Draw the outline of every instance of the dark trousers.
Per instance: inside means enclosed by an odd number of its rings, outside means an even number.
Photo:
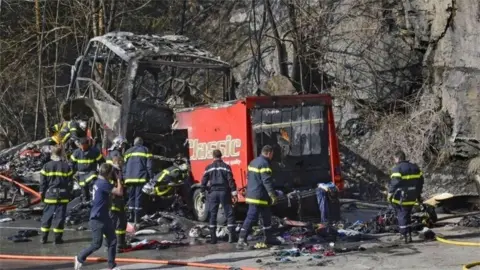
[[[115,229],[115,233],[117,236],[120,235],[126,235],[127,219],[125,211],[110,211],[110,217],[113,225]]]
[[[400,233],[404,235],[410,232],[411,230],[412,229],[408,226],[411,225],[411,218],[412,206],[404,206],[396,204],[394,204],[395,211],[396,211],[399,228]]]
[[[92,219],[89,223],[90,229],[92,232],[92,242],[90,246],[82,251],[78,254],[78,259],[80,263],[84,263],[87,257],[97,250],[101,248],[102,243],[104,234],[106,239],[108,248],[108,265],[110,269],[116,267],[115,259],[116,253],[117,240],[116,239],[114,226],[110,220],[100,220]]]
[[[51,226],[53,225],[53,232],[55,233],[56,237],[61,238],[64,231],[64,228],[66,216],[67,204],[46,204],[44,208],[43,213],[41,220],[41,231],[45,234],[43,235],[48,235]]]
[[[270,207],[268,206],[260,206],[252,204],[248,204],[248,211],[245,219],[241,229],[239,238],[242,239],[246,240],[246,238],[252,227],[253,222],[258,220],[259,215],[261,215],[263,223],[263,229],[266,235],[268,235],[268,232],[271,228],[271,220],[272,216]]]
[[[323,223],[327,223],[329,222],[330,214],[329,203],[329,199],[328,192],[321,188],[317,188],[316,192],[317,200],[319,206],[319,210],[321,215],[321,222]]]
[[[142,194],[143,196],[142,189],[144,184],[142,182],[141,184],[137,184],[128,186],[128,209],[130,213],[129,222],[135,222],[135,223],[139,222],[142,214],[143,214],[142,201]]]
[[[228,227],[235,227],[235,219],[232,206],[232,199],[230,193],[225,191],[211,191],[208,195],[208,203],[209,211],[210,215],[209,222],[210,227],[216,227],[217,223],[217,216],[220,204],[222,206],[228,223],[227,224]]]

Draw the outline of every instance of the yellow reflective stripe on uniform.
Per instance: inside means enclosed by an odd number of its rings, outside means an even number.
[[[62,142],[65,143],[67,141],[71,134],[70,133],[69,131],[68,133],[66,133],[62,139]]]
[[[162,174],[158,177],[157,182],[161,182],[164,178],[166,176],[170,173],[168,170],[164,169],[162,172]]]
[[[55,228],[53,229],[54,233],[63,233],[64,231],[64,229],[59,229]]]
[[[150,153],[136,152],[132,152],[134,153],[129,153],[125,155],[124,160],[125,161],[127,161],[128,158],[133,157],[140,157],[151,158],[153,155]]]
[[[44,170],[41,170],[41,174],[45,176],[55,176],[64,177],[68,177],[73,175],[73,171],[70,171],[66,173],[62,172],[48,172]]]
[[[272,170],[269,168],[257,168],[249,166],[248,167],[248,171],[256,173],[272,173]]]
[[[248,203],[262,205],[268,205],[268,201],[260,200],[251,198],[247,198],[245,199],[246,203]]]
[[[112,211],[121,211],[121,209],[117,207],[113,206],[109,209]]]
[[[98,157],[97,156],[96,161],[98,161],[102,159],[103,157],[101,153],[100,153]]]
[[[106,163],[109,164],[113,165],[113,160],[106,160]]]
[[[91,175],[85,179],[84,180],[80,180],[79,183],[79,185],[83,187],[84,185],[85,187],[85,184],[90,182],[97,177],[99,176],[97,174],[93,174]]]
[[[402,173],[393,173],[389,176],[392,178],[396,178],[394,177],[401,178],[403,180],[409,180],[418,179],[422,177],[422,172],[421,172],[417,174],[405,175],[400,174]]]
[[[144,178],[126,178],[125,181],[125,183],[139,183],[146,182],[146,179]]]
[[[92,159],[73,159],[73,158],[71,159],[80,164],[89,164],[94,163],[98,160]]]
[[[50,230],[50,228],[41,227],[41,232],[49,232]]]
[[[44,203],[49,204],[64,203],[69,203],[69,199],[44,199]]]
[[[173,189],[172,188],[172,187],[167,186],[164,190],[161,190],[160,187],[155,187],[155,195],[158,196],[162,196],[166,194]]]
[[[115,230],[115,234],[120,235],[126,234],[126,230]]]
[[[408,206],[412,206],[416,204],[418,202],[414,201],[402,201],[394,199],[392,199],[392,203]]]

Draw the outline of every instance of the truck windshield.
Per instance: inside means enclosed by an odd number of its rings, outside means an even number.
[[[327,182],[330,178],[330,171],[328,151],[328,128],[326,116],[326,107],[321,105],[311,105],[307,106],[290,106],[270,108],[265,107],[252,109],[251,114],[255,154],[260,154],[262,146],[268,144],[274,147],[274,156],[272,162],[272,168],[274,172],[275,184],[278,187],[282,187],[287,190],[292,189],[310,188],[321,182]]]

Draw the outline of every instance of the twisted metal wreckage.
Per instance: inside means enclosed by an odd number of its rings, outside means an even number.
[[[227,62],[222,61],[184,36],[174,35],[159,36],[155,35],[138,35],[128,32],[114,32],[92,38],[89,42],[83,55],[79,56],[72,67],[70,82],[65,100],[60,109],[63,120],[81,119],[89,121],[89,128],[97,144],[101,144],[101,148],[106,148],[113,137],[120,135],[129,138],[140,135],[147,142],[156,160],[157,166],[165,166],[178,152],[188,156],[188,150],[185,146],[188,137],[185,131],[174,130],[174,109],[199,105],[211,102],[236,99],[232,82],[231,67]],[[44,140],[26,143],[0,151],[0,172],[25,182],[39,182],[39,169],[37,156],[25,155],[25,149],[33,149],[43,144]]]
[[[165,155],[165,135],[173,132],[174,116],[173,109],[186,106],[193,106],[221,100],[225,101],[235,99],[235,94],[232,82],[231,67],[228,63],[220,60],[209,52],[199,48],[186,37],[175,35],[160,36],[152,35],[136,35],[126,32],[108,33],[91,39],[84,54],[77,59],[73,67],[66,102],[62,107],[62,114],[65,120],[86,114],[96,120],[92,124],[96,136],[102,137],[102,144],[116,135],[122,135],[126,137],[141,136],[154,145],[152,151]]]

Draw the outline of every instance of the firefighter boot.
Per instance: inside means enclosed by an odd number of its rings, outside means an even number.
[[[211,237],[210,243],[212,244],[216,244],[217,242],[216,227],[211,227],[209,228]]]
[[[122,235],[117,235],[117,251],[120,252],[124,249],[128,248],[128,246],[126,242],[126,235],[124,234],[120,234]]]
[[[412,231],[410,227],[406,230],[408,231],[406,237],[406,242],[407,240],[407,236],[408,238],[408,243],[411,243],[412,241]]]
[[[62,240],[63,234],[61,233],[55,233],[55,238],[54,243],[55,245],[62,244],[64,243],[63,238]]]
[[[42,235],[41,242],[40,240],[41,244],[43,244],[47,243],[48,238],[48,234],[50,233],[47,232],[43,232]]]
[[[266,229],[265,231],[264,229],[264,243],[267,245],[281,245],[281,242],[275,238],[274,237],[270,229]]]
[[[236,236],[235,227],[231,226],[232,227],[228,227],[228,241],[229,243],[233,243],[237,241]]]
[[[247,235],[247,231],[243,229],[240,231],[239,238],[239,239],[236,245],[236,248],[240,250],[247,249],[249,249],[249,245],[246,241]]]

